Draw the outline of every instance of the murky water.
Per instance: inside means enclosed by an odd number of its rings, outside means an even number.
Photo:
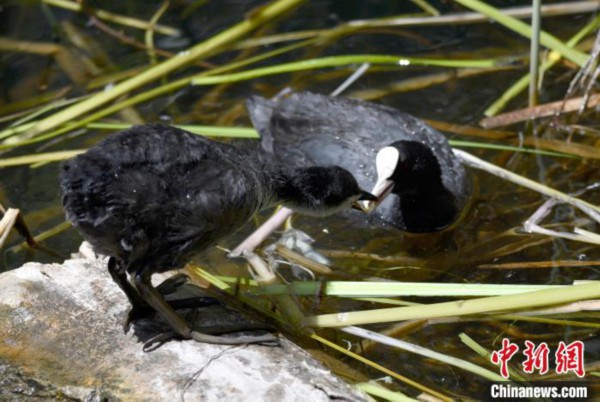
[[[600,272],[595,266],[557,267],[545,269],[489,269],[486,264],[540,261],[600,261],[600,248],[584,243],[514,232],[542,204],[541,196],[488,174],[470,170],[476,188],[469,211],[454,228],[434,235],[413,235],[387,231],[362,232],[338,217],[324,219],[298,218],[294,225],[316,238],[316,247],[332,257],[342,279],[365,278],[446,282],[570,284],[575,279],[599,280]],[[333,54],[376,53],[422,57],[446,57],[483,58],[527,55],[529,42],[494,24],[478,24],[369,31],[293,52],[276,60],[282,62]],[[250,126],[242,102],[251,94],[273,95],[285,87],[327,93],[338,86],[350,72],[332,74],[330,70],[262,78],[221,87],[188,87],[135,107],[146,121],[168,121],[180,124],[230,125]],[[418,91],[389,92],[375,100],[425,119],[476,126],[484,111],[508,86],[525,73],[523,68],[451,80]],[[124,45],[97,28],[86,26],[87,18],[53,8],[50,15],[38,6],[13,3],[0,11],[0,26],[8,37],[20,40],[54,42],[73,48],[63,22],[68,21],[106,52],[101,76],[148,63],[146,52]],[[474,355],[458,341],[457,335],[464,331],[491,349],[505,333],[523,340],[538,333],[551,344],[561,339],[588,341],[587,362],[597,360],[600,354],[596,331],[589,329],[506,322],[427,325],[404,335],[402,339],[468,359]],[[0,168],[0,203],[20,208],[34,235],[60,224],[64,220],[57,187],[58,163],[31,167]],[[1,83],[0,118],[13,112],[11,105],[39,95],[68,87],[69,98],[84,94],[90,77],[77,84],[66,76],[63,69],[46,56],[10,52],[0,54]],[[600,180],[597,161],[471,149],[477,156],[566,192],[574,192]],[[405,2],[383,1],[360,2],[314,1],[270,29],[274,32],[327,28],[344,21],[398,15],[417,11]],[[184,37],[177,41],[158,36],[156,44],[174,53],[211,35],[239,20],[256,2],[221,1],[208,3],[182,18],[185,2],[177,2],[160,21],[183,29]],[[407,373],[429,385],[462,395],[472,375],[402,352],[389,353],[389,347],[375,346],[365,351],[369,357],[400,373]],[[393,82],[443,71],[437,67],[375,68],[353,85],[349,92],[387,88]],[[19,148],[0,157],[88,147],[107,135],[107,131],[77,131],[75,138]],[[537,126],[541,138],[565,141],[573,124],[594,128],[599,115],[591,111],[579,120],[564,118]],[[568,205],[555,207],[543,223],[554,224],[554,229],[570,230],[574,224],[597,233],[598,226]],[[562,66],[545,75],[541,102],[560,99],[573,75],[570,66]],[[543,28],[564,39],[588,22],[588,15],[548,18]],[[105,8],[148,20],[157,8],[159,2],[102,2]],[[68,230],[45,241],[48,246],[64,254],[75,251],[81,240],[76,231]],[[4,269],[12,269],[28,261],[55,261],[42,253],[8,252],[4,254]],[[314,306],[314,313],[376,307],[368,302],[324,303]],[[597,132],[589,130],[585,136],[576,131],[571,139],[598,150],[600,142]],[[509,126],[509,137],[498,142],[514,145],[525,126]],[[594,204],[600,203],[600,191],[590,191],[581,197]],[[224,64],[236,56],[228,53],[210,61],[216,64]],[[224,254],[216,250],[209,260],[217,267]],[[450,138],[490,142],[493,140],[448,134]],[[453,10],[452,3],[435,4],[443,13]],[[515,108],[526,106],[524,95],[511,104]],[[378,377],[360,365],[352,369]],[[227,242],[229,247],[241,238],[241,233]],[[388,261],[376,259],[372,255],[395,257]],[[125,31],[142,42],[139,32]],[[10,246],[21,240],[13,234]],[[352,338],[338,333],[339,340]],[[511,5],[529,4],[512,0]],[[255,49],[243,57],[254,55]]]

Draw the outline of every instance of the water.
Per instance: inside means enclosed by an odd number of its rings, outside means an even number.
[[[315,238],[317,247],[332,256],[341,279],[374,278],[439,282],[568,284],[577,279],[599,280],[599,268],[592,266],[566,268],[501,270],[480,268],[487,264],[561,260],[600,261],[598,246],[513,232],[541,205],[540,196],[488,174],[470,170],[477,187],[470,208],[459,224],[449,231],[423,236],[384,231],[369,234],[349,229],[340,218],[314,219],[301,217],[294,224]],[[480,58],[527,54],[528,41],[492,24],[374,30],[338,39],[321,47],[295,51],[276,60],[282,62],[333,54],[375,53],[444,58],[460,52],[464,57]],[[135,107],[146,121],[168,121],[181,124],[250,125],[241,104],[251,93],[271,96],[289,84],[295,89],[329,93],[351,73],[312,72],[262,78],[221,88],[207,87],[186,88]],[[523,68],[452,80],[420,90],[401,93],[391,92],[375,100],[422,118],[475,126],[485,109],[524,72]],[[146,52],[126,46],[97,29],[86,25],[87,19],[52,7],[52,20],[38,6],[13,3],[0,11],[0,26],[11,39],[56,42],[74,49],[65,32],[64,21],[69,21],[105,51],[108,59],[100,63],[105,75],[148,63]],[[498,339],[508,334],[518,340],[534,336],[553,345],[560,339],[589,341],[587,361],[597,360],[599,351],[592,346],[597,333],[590,329],[495,321],[426,325],[415,331],[398,330],[401,339],[470,360],[474,354],[458,341],[458,333],[465,332],[490,349],[498,347]],[[0,169],[0,203],[20,208],[34,235],[42,232],[64,221],[57,187],[58,163],[51,163],[35,167],[15,167]],[[75,84],[50,57],[19,53],[1,53],[0,118],[15,103],[69,86],[68,97],[85,94],[89,77]],[[597,162],[472,149],[477,156],[566,192],[574,192],[600,180]],[[347,20],[381,17],[415,12],[415,7],[407,2],[374,1],[359,2],[314,1],[271,28],[273,32],[326,28]],[[210,2],[183,18],[184,2],[171,8],[160,22],[181,28],[185,35],[177,40],[157,36],[156,44],[176,53],[185,49],[186,43],[195,43],[236,22],[257,3],[232,1]],[[373,346],[364,351],[369,358],[433,387],[464,395],[475,376],[419,357],[382,346]],[[385,88],[394,82],[441,71],[438,68],[412,67],[374,68],[350,88],[349,92]],[[69,140],[23,147],[2,155],[6,157],[87,147],[108,135],[105,131],[88,130]],[[556,207],[543,222],[555,224],[554,230],[571,230],[574,224],[598,233],[598,226],[568,205]],[[541,101],[559,100],[568,84],[572,71],[563,66],[546,74]],[[159,2],[102,2],[104,8],[148,20],[157,8]],[[545,19],[544,28],[562,38],[567,38],[588,21],[587,15]],[[45,244],[65,255],[76,250],[82,238],[74,231],[68,230],[47,240]],[[368,302],[328,300],[313,305],[313,313],[382,307]],[[3,269],[12,269],[28,261],[56,262],[42,253],[4,253]],[[537,126],[542,138],[564,141],[568,136],[568,118]],[[590,131],[584,136],[575,132],[572,140],[598,149],[600,142],[597,132]],[[214,266],[225,266],[223,253],[215,250],[204,262]],[[598,117],[596,112],[587,113],[577,124],[592,127]],[[600,204],[600,191],[590,191],[581,197],[592,203]],[[381,375],[355,362],[353,368],[374,377]],[[234,55],[226,53],[210,61],[219,64],[228,62]],[[331,338],[357,340],[345,334],[322,331]],[[512,142],[525,126],[509,127],[514,136],[501,143]],[[434,3],[443,13],[453,9],[452,3]],[[513,108],[524,107],[526,100],[524,95],[512,103]],[[140,31],[124,30],[142,42]],[[10,236],[9,247],[21,241],[17,235]],[[231,247],[249,228],[225,244]],[[448,135],[452,138],[490,141],[484,139]],[[393,258],[373,259],[373,255]],[[388,325],[372,326],[381,330]],[[511,5],[530,3],[513,1]]]

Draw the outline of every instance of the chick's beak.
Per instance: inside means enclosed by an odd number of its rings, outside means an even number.
[[[369,212],[365,209],[364,205],[369,202],[375,202],[379,199],[376,196],[368,192],[364,191],[363,190],[359,198],[351,204],[352,209],[356,209],[366,213]]]

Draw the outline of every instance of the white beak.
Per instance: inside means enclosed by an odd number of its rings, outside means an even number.
[[[372,189],[371,193],[377,197],[378,201],[361,201],[363,204],[363,209],[368,212],[373,211],[391,192],[394,186],[394,181],[390,180],[397,166],[400,157],[399,152],[395,147],[385,147],[379,151],[376,157],[376,166],[378,177],[376,183]]]

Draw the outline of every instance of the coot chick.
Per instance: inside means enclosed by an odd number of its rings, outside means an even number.
[[[232,344],[272,340],[272,337],[249,337],[233,338],[214,336],[193,331],[151,284],[151,274],[181,268],[194,253],[204,250],[241,227],[259,210],[281,204],[308,215],[324,215],[334,213],[360,200],[373,200],[374,196],[363,191],[349,172],[337,166],[313,167],[290,167],[272,162],[272,156],[207,139],[170,126],[157,124],[136,126],[107,138],[83,154],[64,163],[60,176],[63,203],[67,217],[96,251],[112,257],[109,264],[110,273],[131,301],[133,314],[151,307],[165,318],[175,332],[181,337],[209,343]]]
[[[366,222],[370,226],[391,226],[406,232],[430,232],[444,229],[455,221],[466,204],[470,194],[470,183],[463,166],[453,153],[445,137],[415,117],[386,106],[348,98],[326,96],[308,92],[291,94],[276,101],[254,96],[247,101],[247,108],[253,124],[262,136],[262,147],[268,152],[291,163],[308,164],[333,164],[341,166],[353,174],[362,188],[374,188],[373,193],[381,199],[375,192],[383,190],[390,194],[369,218],[363,216],[352,221],[357,225]],[[378,179],[375,163],[376,155],[381,175]],[[346,212],[347,218],[358,218],[350,213]]]

